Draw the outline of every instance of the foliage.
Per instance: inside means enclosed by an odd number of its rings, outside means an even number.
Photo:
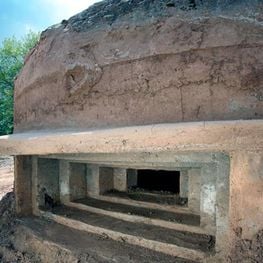
[[[12,133],[13,129],[13,105],[14,83],[15,77],[16,77],[23,65],[24,59],[27,54],[36,44],[39,38],[39,33],[30,32],[21,39],[19,40],[14,37],[5,39],[0,47],[0,135],[8,134]]]

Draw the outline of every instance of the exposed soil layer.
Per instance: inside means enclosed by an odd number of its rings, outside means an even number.
[[[236,243],[235,248],[234,248],[231,256],[229,257],[228,262],[235,263],[240,263],[238,262],[247,263],[262,263],[263,261],[263,229],[258,232],[254,237],[252,240],[239,238],[242,234],[242,230],[243,229],[239,228],[235,230],[235,231],[238,237],[238,241]]]
[[[13,187],[14,179],[14,164],[13,157],[1,156],[0,157],[0,199],[7,193],[11,191],[12,191]]]
[[[146,202],[162,204],[171,205],[180,205],[184,206],[188,203],[186,198],[182,198],[177,194],[172,194],[164,192],[158,191],[151,192],[149,191],[145,191],[142,189],[137,189],[139,188],[132,189],[132,188],[127,191],[129,192],[121,192],[114,190],[108,192],[104,195],[119,197],[129,199]]]
[[[54,208],[52,212],[58,215],[65,216],[68,218],[80,221],[90,225],[108,229],[119,232],[127,234],[141,237],[152,240],[174,244],[183,247],[195,249],[200,250],[206,252],[213,250],[215,241],[213,237],[208,235],[201,234],[197,234],[181,231],[174,230],[156,226],[148,225],[140,223],[132,223],[106,216],[88,212],[81,210],[64,206],[60,206]]]
[[[116,20],[126,16],[130,16],[138,19],[143,17],[142,12],[146,20],[147,19],[157,16],[161,17],[171,15],[171,12],[183,13],[204,12],[211,12],[216,14],[219,10],[227,13],[233,9],[239,11],[240,6],[244,8],[244,1],[240,0],[219,0],[215,1],[203,0],[134,0],[130,1],[116,0],[108,0],[99,2],[75,16],[71,17],[68,21],[61,21],[65,25],[69,24],[75,31],[85,31],[92,27],[97,27],[102,24],[107,24],[112,25]],[[248,0],[247,3],[251,8],[260,3],[256,0]],[[253,16],[253,15],[246,10],[246,15]]]
[[[16,221],[15,210],[15,199],[14,194],[11,192],[5,195],[0,202],[0,263],[11,263],[15,262],[26,263],[39,262],[37,258],[33,254],[27,253],[22,252],[15,249],[12,241],[13,237],[18,221]]]
[[[86,197],[88,198],[78,200],[74,202],[80,203],[94,207],[100,208],[105,210],[119,212],[132,215],[143,216],[151,218],[160,219],[167,221],[174,222],[191,225],[195,226],[199,226],[200,224],[200,216],[192,214],[170,212],[156,209],[146,208],[129,205],[122,204],[106,201],[95,199],[96,198]]]

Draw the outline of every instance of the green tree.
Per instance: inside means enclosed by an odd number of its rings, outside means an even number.
[[[17,39],[14,37],[5,39],[0,47],[0,135],[10,134],[13,130],[13,104],[14,84],[14,80],[17,75],[21,69],[23,65],[24,59],[28,52],[35,46],[39,39],[39,33],[30,32],[21,39]]]

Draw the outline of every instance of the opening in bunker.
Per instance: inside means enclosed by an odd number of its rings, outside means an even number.
[[[141,169],[142,170],[137,170],[137,187],[140,188],[151,191],[166,191],[171,192],[175,194],[179,194],[180,190],[180,171],[155,170]]]

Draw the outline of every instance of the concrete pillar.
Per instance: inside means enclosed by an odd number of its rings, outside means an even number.
[[[32,157],[30,156],[16,156],[14,160],[15,170],[14,168],[15,174],[15,186],[16,208],[16,213],[20,216],[24,216],[31,215],[33,211],[32,210]]]
[[[138,176],[137,170],[133,169],[127,169],[127,185],[128,189],[130,187],[137,186]]]
[[[215,234],[216,230],[215,228],[216,224],[216,178],[217,172],[216,165],[214,164],[205,164],[202,166],[201,173],[201,188],[200,205],[201,227],[203,227],[209,233],[213,235]]]
[[[66,160],[60,160],[59,163],[59,180],[60,198],[60,202],[62,203],[66,203],[70,201],[70,163]]]
[[[201,170],[196,168],[197,169],[189,169],[188,172],[188,186],[189,184],[188,193],[188,206],[191,211],[198,214],[200,213],[200,197],[201,179]]]
[[[184,170],[183,170],[181,171],[180,172],[180,197],[183,198],[188,198],[188,186],[189,182],[188,171]]]
[[[217,165],[216,188],[217,193],[216,198],[216,250],[217,254],[224,258],[227,254],[228,248],[231,246],[228,246],[229,238],[229,228],[230,230],[229,221],[230,216],[229,212],[230,192],[230,161],[229,156],[222,154],[218,154],[217,159]],[[236,178],[238,186],[238,192],[239,190],[240,178]],[[241,165],[244,163],[241,161]],[[255,167],[255,165],[252,166]],[[262,167],[263,169],[263,164]]]
[[[100,186],[99,182],[100,176],[99,171],[99,167],[98,165],[94,165],[88,164],[86,167],[86,172],[87,190],[87,194],[90,195],[99,195],[100,191]]]
[[[39,190],[38,183],[39,185],[38,178],[38,158],[37,156],[33,156],[32,159],[32,210],[33,214],[37,216],[40,214],[39,211]]]
[[[113,175],[113,187],[115,190],[124,192],[127,191],[127,170],[122,168],[114,168]]]

